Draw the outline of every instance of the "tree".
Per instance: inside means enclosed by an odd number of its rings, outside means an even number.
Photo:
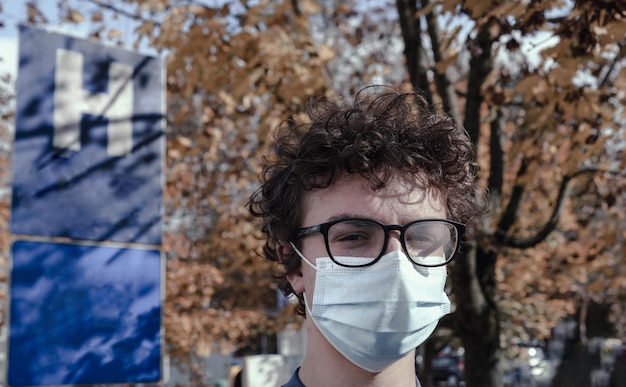
[[[618,181],[619,189],[607,189],[621,169],[611,164],[617,155],[607,141],[621,132],[619,108],[625,97],[613,83],[619,83],[624,66],[623,53],[625,29],[623,21],[626,9],[623,5],[584,1],[569,3],[546,1],[524,4],[507,1],[483,2],[478,1],[450,2],[398,0],[397,4],[406,45],[407,63],[413,86],[431,88],[445,109],[460,118],[478,148],[478,161],[483,169],[481,176],[491,194],[489,216],[473,228],[462,257],[453,266],[452,281],[457,308],[455,325],[466,349],[467,386],[498,386],[502,384],[501,357],[502,312],[513,314],[523,304],[531,306],[521,316],[535,315],[544,322],[546,312],[533,308],[547,303],[529,303],[560,293],[556,291],[542,293],[548,286],[536,278],[536,272],[557,275],[562,268],[555,263],[577,256],[596,261],[597,265],[573,265],[571,270],[588,272],[575,277],[584,289],[617,261],[624,259],[607,253],[617,244],[623,246],[624,239],[618,230],[625,220],[612,209],[618,197],[623,201],[623,179]],[[439,31],[437,14],[450,14],[458,21],[472,26],[463,49],[468,57],[466,75],[461,82],[453,83],[446,75],[447,67],[463,55],[448,45],[451,39],[459,39],[458,29],[446,35]],[[589,190],[595,191],[594,203],[605,203],[605,213],[613,215],[611,226],[591,239],[589,225],[573,208],[590,206],[580,196]],[[541,59],[535,67],[520,49],[525,40],[541,35],[554,40],[554,44],[538,52]],[[512,303],[498,296],[498,276],[507,280],[500,290],[511,290],[521,284],[525,292]],[[564,303],[563,297],[571,294],[572,282],[562,275],[554,280],[561,286],[560,305]],[[552,233],[560,226],[571,241],[564,249],[555,248],[561,241]],[[499,64],[498,58],[504,56],[518,60],[513,66]],[[430,42],[426,58],[414,57],[423,51],[424,41]],[[458,94],[463,111],[453,105]],[[524,258],[523,267],[511,268],[507,263],[518,264]],[[566,11],[551,17],[562,6]],[[521,280],[505,273],[512,270]],[[597,291],[603,287],[597,283],[591,287]],[[556,251],[558,259],[548,257]],[[455,95],[449,90],[454,83]]]
[[[168,343],[182,354],[202,342],[205,355],[221,337],[227,344],[250,345],[252,339],[262,333],[275,332],[279,326],[265,314],[276,307],[276,289],[271,277],[272,267],[263,263],[259,256],[260,236],[245,209],[245,202],[254,188],[261,155],[268,141],[270,129],[286,118],[297,113],[307,95],[325,92],[326,85],[321,71],[324,61],[318,57],[307,33],[306,16],[289,4],[245,6],[241,13],[234,12],[235,2],[216,9],[192,5],[169,10],[151,45],[168,51],[168,83],[171,131],[168,135],[168,170],[166,198],[173,222],[179,222],[169,235],[170,241],[184,247],[171,251],[168,267],[168,289],[171,297],[167,304],[165,320]],[[191,321],[180,331],[180,319]],[[183,308],[173,297],[187,301]],[[212,282],[205,273],[214,273]],[[301,64],[309,57],[307,67]],[[187,32],[181,38],[179,30]]]

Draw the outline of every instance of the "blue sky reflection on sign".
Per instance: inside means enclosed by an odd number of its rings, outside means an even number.
[[[27,26],[20,26],[15,139],[13,157],[13,178],[11,232],[15,234],[70,238],[79,240],[108,241],[157,245],[161,244],[161,233],[164,135],[163,73],[161,59]]]
[[[149,250],[25,241],[16,241],[12,247],[13,263],[12,267],[8,381],[10,386],[29,386],[75,384],[135,383],[158,381],[161,377],[160,353],[161,349],[161,253],[157,250]]]

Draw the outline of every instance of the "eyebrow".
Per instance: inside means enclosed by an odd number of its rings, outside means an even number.
[[[342,220],[358,218],[359,219],[369,220],[385,224],[387,224],[378,219],[363,215],[352,213],[343,213],[332,216],[321,223],[331,222],[338,220]],[[447,220],[447,217],[442,218],[430,217],[421,217],[416,219],[403,219],[403,222],[397,224],[400,225],[405,225],[415,220],[426,219],[436,219]]]
[[[356,218],[370,220],[377,221],[379,221],[375,219],[368,216],[359,215],[357,214],[346,213],[342,213],[331,217],[326,220],[326,222],[329,222],[337,220],[351,219]]]

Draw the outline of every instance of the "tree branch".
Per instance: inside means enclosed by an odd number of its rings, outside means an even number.
[[[413,87],[421,90],[428,101],[432,103],[432,97],[427,76],[420,62],[422,52],[423,48],[421,42],[421,25],[420,18],[416,17],[417,11],[416,0],[397,0],[397,6],[402,34],[405,45],[404,51],[410,80]]]
[[[516,219],[516,214],[525,190],[525,186],[520,184],[515,184],[512,190],[512,193],[506,208],[501,217],[496,228],[496,238],[500,235],[506,235]],[[515,181],[517,181],[527,172],[527,159],[524,157],[518,170]]]
[[[433,72],[437,91],[442,100],[443,110],[453,117],[455,121],[461,123],[461,118],[457,103],[456,95],[456,91],[454,87],[451,83],[445,71],[441,73],[435,69]],[[437,23],[436,17],[431,9],[426,15],[427,30],[431,41],[431,48],[435,63],[442,62],[442,54],[440,50],[441,36],[440,30]],[[422,0],[423,8],[428,6],[429,0]]]
[[[156,26],[160,26],[160,22],[155,21],[151,19],[149,20],[143,17],[137,13],[132,13],[128,11],[122,9],[116,6],[111,4],[107,4],[100,2],[96,0],[85,0],[88,2],[100,8],[108,10],[120,15],[128,18],[134,20],[146,22],[152,22]]]
[[[100,8],[108,10],[120,15],[128,18],[134,20],[144,22],[151,22],[156,27],[160,27],[162,23],[153,19],[145,18],[139,13],[133,13],[123,9],[116,5],[103,3],[97,0],[84,0]],[[188,0],[189,5],[196,5],[200,7],[203,7],[208,10],[215,10],[215,9],[200,1],[194,0]],[[294,4],[297,4],[297,0],[293,0]]]
[[[502,109],[496,108],[495,117],[490,124],[491,133],[490,131],[490,174],[488,180],[488,184],[491,204],[493,208],[500,208],[502,197],[502,191],[504,171],[504,157],[501,140],[502,113]]]
[[[469,77],[468,81],[465,111],[464,127],[468,132],[473,143],[477,146],[479,142],[479,137],[481,106],[484,100],[482,93],[482,86],[488,75],[492,69],[492,40],[489,34],[489,26],[485,24],[479,30],[476,38],[468,40],[469,51],[471,52]]]
[[[531,237],[521,238],[515,238],[507,234],[508,229],[511,225],[507,222],[503,222],[502,227],[498,227],[495,234],[496,239],[503,246],[521,249],[531,248],[542,242],[556,228],[566,200],[569,196],[570,190],[569,183],[575,178],[584,174],[595,173],[601,170],[597,168],[586,168],[577,171],[570,175],[564,176],[561,182],[556,200],[556,204],[549,219],[537,233]]]
[[[610,77],[618,62],[623,60],[623,59],[626,54],[626,45],[625,45],[620,42],[618,45],[619,49],[619,53],[618,53],[610,64],[608,69],[599,86],[602,87],[608,86],[610,82]]]

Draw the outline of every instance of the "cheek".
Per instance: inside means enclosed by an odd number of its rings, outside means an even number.
[[[306,296],[308,305],[311,306],[315,289],[316,271],[307,265],[303,263],[302,269],[303,283],[304,289],[303,289]]]

